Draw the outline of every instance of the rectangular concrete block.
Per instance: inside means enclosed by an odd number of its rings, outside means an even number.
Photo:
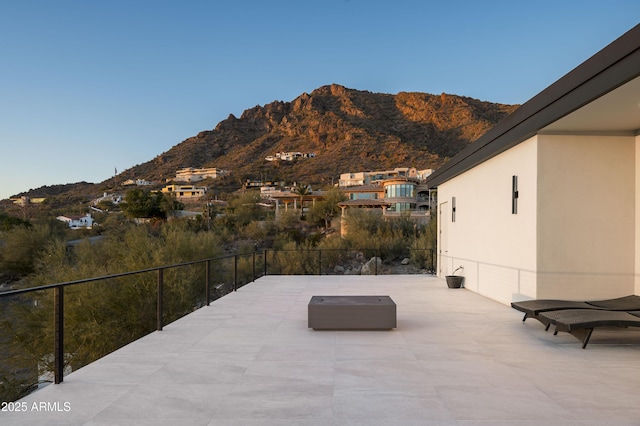
[[[396,327],[396,303],[388,296],[312,296],[308,306],[308,327],[317,330],[388,330]]]

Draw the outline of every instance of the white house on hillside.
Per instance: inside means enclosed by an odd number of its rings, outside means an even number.
[[[70,229],[91,229],[93,225],[93,219],[90,213],[88,213],[84,216],[58,216],[57,219],[67,223]]]
[[[427,183],[438,190],[438,274],[443,277],[462,265],[466,288],[504,303],[531,298],[550,298],[583,300],[609,298],[631,294],[640,294],[640,25],[632,29],[537,95],[430,176]]]

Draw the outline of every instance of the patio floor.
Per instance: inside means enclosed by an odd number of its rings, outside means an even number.
[[[0,424],[51,425],[318,425],[636,425],[640,423],[640,330],[596,331],[585,351],[574,337],[564,334],[555,336],[534,319],[522,324],[520,312],[464,289],[448,289],[443,280],[425,275],[381,276],[267,276],[123,348],[71,374],[59,385],[50,385],[22,399],[24,412],[0,412]],[[390,331],[316,331],[307,328],[307,305],[312,295],[348,295],[389,295],[397,304],[398,327]]]

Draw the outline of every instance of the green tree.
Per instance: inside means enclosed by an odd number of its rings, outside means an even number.
[[[259,220],[264,216],[264,212],[258,204],[261,200],[259,191],[252,190],[250,191],[246,191],[230,199],[228,203],[227,214],[233,216],[233,225],[239,227],[243,227],[247,225],[252,221]]]
[[[166,217],[170,217],[174,216],[176,211],[183,210],[184,208],[184,204],[176,199],[175,195],[170,193],[164,193],[160,204],[161,209],[164,211]]]
[[[30,227],[32,223],[27,220],[22,219],[12,216],[0,211],[0,231],[8,231],[18,226]]]
[[[145,191],[139,188],[135,188],[126,193],[124,200],[121,204],[121,208],[126,215],[133,218],[153,218],[166,219],[167,215],[167,202],[164,196],[161,192],[153,192]]]
[[[338,203],[345,200],[346,196],[336,188],[333,188],[326,192],[324,199],[314,204],[309,213],[308,220],[314,223],[323,223],[325,228],[328,229],[332,219],[340,213],[340,207],[338,207]]]
[[[311,190],[309,186],[307,185],[299,184],[301,185],[297,185],[293,192],[299,196],[300,200],[300,218],[304,220],[304,207],[303,203],[306,196],[311,194]]]
[[[8,231],[3,232],[1,237],[3,246],[0,252],[0,270],[11,273],[21,275],[25,275],[34,272],[37,259],[42,258],[42,252],[48,243],[55,240],[62,240],[64,236],[64,223],[57,221],[59,223],[51,223],[39,224],[29,227],[22,226],[16,227]]]

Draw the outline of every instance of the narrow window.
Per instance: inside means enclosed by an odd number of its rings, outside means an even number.
[[[455,222],[456,220],[456,198],[454,197],[452,197],[452,222]]]
[[[517,214],[517,203],[519,195],[518,190],[518,176],[514,175],[513,177],[512,175],[512,214]]]

